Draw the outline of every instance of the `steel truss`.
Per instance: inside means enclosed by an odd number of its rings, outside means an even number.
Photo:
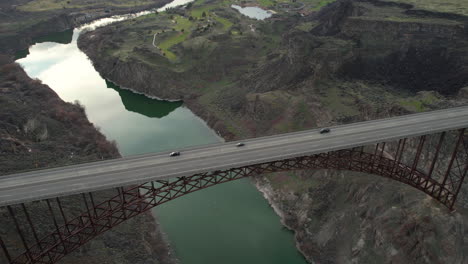
[[[422,150],[426,142],[426,136],[419,137],[415,156],[412,164],[403,164],[402,157],[408,144],[408,139],[399,139],[396,151],[392,157],[385,155],[385,143],[376,144],[374,151],[367,151],[362,147],[354,148],[251,165],[225,170],[212,171],[191,176],[167,180],[160,180],[126,188],[120,187],[116,189],[117,195],[106,201],[96,205],[91,193],[82,195],[87,211],[72,219],[67,219],[62,208],[59,198],[46,200],[48,209],[54,224],[55,230],[43,238],[39,239],[32,223],[25,205],[21,206],[34,237],[35,244],[31,246],[27,245],[23,230],[17,220],[15,212],[12,207],[8,206],[8,210],[15,223],[16,228],[25,248],[25,252],[13,260],[4,243],[0,237],[0,245],[8,261],[15,264],[38,263],[55,263],[71,252],[95,237],[129,219],[162,204],[187,194],[215,185],[243,178],[262,174],[295,170],[316,169],[329,169],[346,170],[378,175],[404,183],[422,191],[450,209],[453,208],[468,169],[468,145],[464,136],[465,129],[461,129],[458,134],[458,138],[445,171],[441,176],[433,177],[436,164],[441,162],[439,154],[444,143],[446,133],[441,133],[427,174],[418,168],[421,158]],[[59,226],[57,218],[61,218],[65,225]]]

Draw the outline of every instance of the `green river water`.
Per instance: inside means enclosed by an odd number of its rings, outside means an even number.
[[[153,152],[173,150],[183,147],[219,142],[223,140],[201,120],[180,102],[170,102],[152,99],[117,87],[111,83],[106,81],[97,73],[88,59],[77,47],[76,42],[81,29],[70,31],[37,40],[38,43],[30,47],[29,51],[19,54],[25,57],[17,60],[32,78],[37,78],[52,88],[64,100],[70,102],[77,100],[85,107],[89,119],[111,140],[115,140],[123,156]],[[295,248],[293,234],[280,225],[280,220],[260,193],[248,179],[215,186],[172,201],[154,209],[155,216],[160,222],[181,264],[209,264],[213,263],[240,264],[299,264],[307,263]],[[93,24],[104,24],[121,18],[99,20]]]

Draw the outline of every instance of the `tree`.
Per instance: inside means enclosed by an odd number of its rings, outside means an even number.
[[[205,10],[202,14],[202,17],[206,17],[206,13]]]

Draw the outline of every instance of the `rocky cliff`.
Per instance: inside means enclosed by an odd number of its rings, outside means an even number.
[[[9,64],[0,68],[0,176],[26,170],[61,166],[76,163],[120,157],[115,144],[108,141],[87,119],[84,108],[78,102],[71,104],[63,102],[54,91],[39,81],[30,79],[19,65]],[[157,223],[151,214],[147,213],[128,221],[90,242],[65,258],[64,263],[175,263]],[[13,256],[20,254],[24,251],[19,238],[16,234],[14,224],[5,208],[0,208],[0,235],[5,242]],[[40,236],[45,235],[53,229],[50,216],[43,202],[27,203],[29,212]],[[69,218],[84,210],[81,197],[67,197],[62,199],[65,212]],[[94,192],[95,200],[102,200],[116,194],[112,191]],[[26,232],[27,239],[32,245],[33,239],[31,232]],[[6,263],[3,254],[0,254],[0,263]],[[19,206],[12,206],[18,212],[23,212]]]

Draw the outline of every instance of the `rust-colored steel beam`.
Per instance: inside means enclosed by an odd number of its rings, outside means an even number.
[[[427,176],[429,178],[431,178],[435,167],[435,165],[438,159],[439,153],[445,137],[446,133],[445,131],[441,133],[438,144],[437,145],[435,154],[430,166],[430,169]]]
[[[440,200],[442,196],[443,195],[444,197],[448,197],[449,193],[447,189],[447,191],[444,195],[443,193],[444,189],[444,188],[446,185],[447,180],[449,176],[454,162],[460,145],[464,136],[464,133],[465,129],[460,129],[458,139],[453,151],[450,161],[444,176],[439,193],[437,198]]]
[[[407,140],[407,138],[404,138],[402,143],[402,147],[401,147],[399,156],[397,158],[397,162],[400,163],[404,152],[405,147]]]
[[[17,232],[19,235],[26,252],[25,251],[25,256],[28,261],[32,262],[33,260],[31,252],[23,233],[18,222],[14,211],[12,207],[11,206],[7,206],[9,213],[14,222]]]
[[[1,247],[8,262],[8,263],[12,263],[12,259],[10,254],[6,246],[1,237],[0,238],[0,247]]]
[[[423,147],[426,139],[426,135],[422,135],[424,136],[421,136],[419,142],[417,150],[413,163],[412,168],[410,174],[411,175],[413,175],[414,170],[417,168],[418,162],[419,162],[422,150]]]
[[[97,217],[98,213],[97,214],[97,210],[94,200],[94,198],[91,192],[88,193],[90,198],[91,203],[94,213],[95,217]]]
[[[59,238],[61,244],[66,255],[67,253],[67,247],[65,244],[64,240],[63,235],[60,229],[56,218],[50,202],[48,198],[46,201],[49,211],[50,215],[52,218],[54,225],[56,229],[56,233]]]
[[[65,232],[65,226],[59,228],[54,234],[63,234],[64,243],[56,242],[48,248],[55,255],[53,260],[61,258],[67,254],[59,245],[66,245],[69,252],[80,246],[76,243],[69,243],[69,241],[78,241],[82,244],[128,219],[144,212],[154,207],[195,191],[203,189],[218,184],[250,176],[271,172],[277,172],[295,170],[325,168],[338,168],[345,165],[345,170],[349,168],[348,161],[358,164],[357,166],[352,166],[351,170],[363,172],[384,172],[380,170],[375,170],[376,166],[390,169],[394,160],[372,154],[358,151],[343,150],[324,154],[314,155],[248,166],[222,171],[198,174],[188,177],[182,177],[169,181],[160,181],[157,188],[153,182],[152,187],[146,187],[152,183],[143,184],[126,190],[120,189],[120,193],[110,200],[114,201],[120,206],[106,206],[106,212],[97,215],[91,214],[89,209],[80,217],[70,220],[77,228],[74,232],[69,234]],[[415,177],[399,178],[394,178],[428,193],[422,186],[418,186],[419,179],[426,176],[419,171],[401,164],[395,169],[408,175],[412,170]],[[44,259],[46,251],[33,256],[37,259]],[[392,174],[382,173],[381,176],[393,178]],[[108,201],[96,205],[102,209]],[[79,221],[83,217],[89,217],[89,221]],[[122,217],[123,212],[127,212],[127,217]],[[112,223],[111,227],[106,223]],[[140,189],[145,190],[140,193]],[[380,159],[379,163],[375,162]]]
[[[453,201],[452,199],[451,204],[449,207],[452,211],[459,193],[463,184],[468,171],[468,146],[465,139],[464,130],[463,133],[461,133],[463,150],[464,150],[463,160],[462,161],[465,165],[459,176],[458,187],[457,185],[455,193],[453,196]]]
[[[400,150],[402,146],[403,139],[400,139],[398,142],[398,144],[396,152],[393,158],[394,158],[393,162],[392,163],[392,168],[390,172],[390,174],[394,174],[393,173],[395,170],[396,165],[397,167],[398,161],[398,157],[400,154]]]
[[[69,225],[67,224],[68,222],[64,212],[59,198],[57,196],[56,201],[63,220],[65,224],[66,230],[69,232],[67,233],[71,233]]]
[[[159,180],[125,188],[121,187],[116,188],[117,194],[106,201],[96,204],[90,192],[91,209],[86,195],[82,194],[83,199],[86,209],[81,215],[72,219],[65,218],[59,200],[57,202],[65,224],[60,227],[54,217],[55,231],[40,240],[36,239],[36,244],[29,248],[24,240],[26,252],[10,262],[17,264],[44,263],[55,263],[69,253],[100,234],[131,218],[162,204],[187,194],[219,184],[251,176],[268,173],[310,169],[332,169],[347,170],[378,175],[402,182],[424,192],[449,208],[452,209],[459,191],[468,169],[468,161],[464,160],[462,173],[454,181],[451,177],[450,182],[459,184],[457,189],[449,188],[447,181],[451,174],[452,166],[457,158],[458,148],[463,140],[464,130],[460,130],[460,135],[443,180],[438,182],[439,177],[432,177],[435,165],[438,160],[441,147],[444,141],[445,133],[441,134],[430,168],[429,175],[418,169],[426,136],[419,137],[419,143],[414,160],[408,165],[401,162],[405,152],[406,138],[398,141],[398,146],[394,157],[388,158],[384,155],[386,143],[382,142],[376,145],[374,150],[365,151],[364,147],[334,151],[312,155],[286,159],[222,170],[201,173],[186,177],[180,177],[168,180]],[[53,211],[48,200],[46,200],[52,215]],[[17,222],[18,233],[22,232]],[[460,166],[453,166],[460,170]]]
[[[456,201],[456,197],[457,198],[460,191],[465,178],[467,174],[468,168],[468,162],[467,162],[464,169],[462,173],[462,176],[457,188],[455,192],[454,197],[449,207],[452,211],[454,206],[454,205]]]
[[[39,242],[39,239],[37,233],[33,224],[30,218],[30,216],[24,203],[21,204],[21,205],[25,215],[28,223],[32,231],[33,236],[41,251],[43,250],[42,246]]]

